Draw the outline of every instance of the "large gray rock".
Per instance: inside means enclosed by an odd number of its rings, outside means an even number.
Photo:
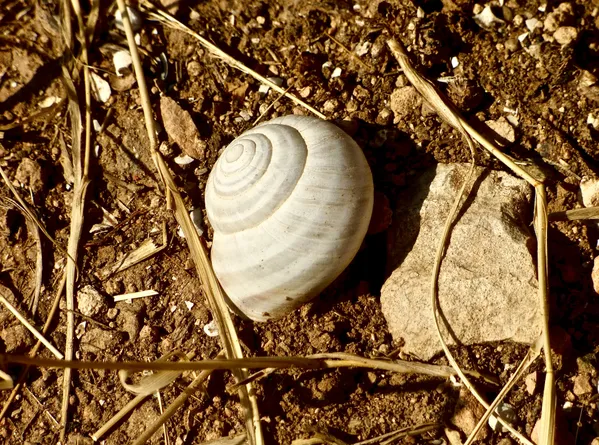
[[[531,202],[532,190],[526,182],[503,172],[484,170],[479,167],[472,194],[460,212],[441,269],[439,284],[440,307],[450,326],[454,339],[445,331],[444,338],[450,343],[471,344],[504,340],[532,343],[541,332],[541,316],[538,306],[536,268],[531,253],[535,245],[529,228],[532,217]],[[382,309],[393,338],[406,342],[403,351],[427,360],[441,351],[433,317],[430,293],[432,268],[446,217],[468,169],[468,165],[458,164],[446,165],[440,164],[423,175],[400,197],[390,234],[388,263],[393,267],[397,267],[384,284],[381,297]]]

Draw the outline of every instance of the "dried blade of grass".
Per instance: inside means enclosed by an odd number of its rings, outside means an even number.
[[[118,374],[122,386],[128,391],[136,395],[150,395],[169,385],[177,378],[181,375],[182,371],[161,371],[144,377],[136,384],[131,384],[127,382],[129,377],[130,371],[126,370],[120,370]],[[183,360],[188,360],[188,358],[183,352],[177,351],[173,351],[160,358],[159,361],[165,361],[172,357],[177,357]]]
[[[237,368],[260,369],[274,368],[331,369],[345,367],[354,367],[386,370],[403,373],[419,373],[439,377],[448,377],[457,374],[452,368],[440,365],[431,365],[417,363],[415,368],[410,366],[411,362],[400,363],[386,362],[358,357],[354,359],[334,359],[315,357],[249,357],[238,359],[208,360],[189,362],[137,362],[133,361],[115,362],[62,361],[58,360],[35,358],[9,354],[0,354],[0,362],[35,365],[41,367],[84,369],[126,370],[135,371],[151,370],[156,371],[187,371],[220,369],[224,370]],[[479,373],[471,372],[472,376],[483,377]],[[488,382],[497,383],[487,377]]]
[[[574,209],[565,211],[553,212],[548,215],[548,221],[562,221],[585,220],[594,220],[599,219],[599,207],[589,207],[587,208]]]
[[[0,131],[6,131],[17,128],[21,126],[25,125],[42,118],[47,118],[45,123],[48,123],[61,109],[64,105],[64,101],[63,98],[59,98],[59,100],[49,107],[41,110],[17,121],[12,122],[7,124],[0,125]]]
[[[64,358],[63,354],[59,351],[32,325],[28,321],[8,300],[1,292],[0,294],[0,301],[18,320],[22,324],[56,357],[59,359],[63,359]],[[5,292],[9,292],[9,289],[2,286],[1,290]]]
[[[212,371],[210,370],[204,370],[198,375],[161,415],[132,445],[141,445],[151,438],[160,426],[164,425],[169,418],[187,401],[187,399],[197,391],[203,389],[205,380],[208,378]],[[224,356],[224,352],[221,351],[217,356],[218,359]],[[245,441],[245,433],[243,437]]]
[[[142,10],[150,16],[165,25],[186,33],[198,40],[200,44],[208,50],[212,54],[237,69],[247,74],[293,101],[295,103],[322,119],[326,119],[326,116],[294,95],[287,92],[276,84],[229,55],[194,31],[189,28],[171,15],[163,11],[156,8],[147,1],[143,1],[140,6],[142,6]]]
[[[370,359],[346,353],[323,353],[306,356],[310,359],[323,359],[326,368],[343,368],[350,367],[376,369],[407,374],[417,374],[428,375],[434,377],[447,378],[456,375],[456,371],[451,366],[437,365],[399,360],[392,360],[394,361]],[[237,388],[240,385],[250,382],[256,381],[267,376],[274,372],[280,368],[268,368],[259,371],[251,375],[245,380],[232,385],[231,389]],[[492,384],[497,384],[496,381],[478,372],[465,370],[464,373],[473,377],[482,379]]]
[[[65,360],[72,360],[74,351],[74,339],[75,321],[74,317],[75,303],[75,289],[77,266],[78,247],[82,232],[86,193],[89,181],[83,174],[84,169],[81,164],[81,115],[74,86],[67,70],[63,66],[63,78],[67,80],[64,83],[69,85],[69,111],[72,130],[72,152],[75,184],[74,184],[69,238],[67,247],[68,255],[66,270],[66,333]],[[65,440],[69,403],[71,376],[71,369],[66,367],[63,377],[63,393],[61,413],[62,428],[61,433],[61,441]]]
[[[14,390],[14,382],[12,377],[4,371],[0,370],[0,390],[5,390],[13,388],[13,392]]]
[[[66,270],[66,335],[65,356],[66,360],[72,360],[74,351],[74,340],[75,322],[74,315],[77,254],[83,226],[86,192],[90,182],[88,176],[91,147],[91,89],[86,32],[79,0],[72,0],[71,4],[78,23],[78,33],[81,46],[81,56],[83,64],[85,100],[85,123],[83,164],[81,157],[81,112],[75,87],[68,71],[63,64],[63,82],[67,91],[69,113],[72,130],[72,151],[74,174],[74,183],[70,230],[67,249],[69,254]],[[62,426],[60,434],[61,443],[65,441],[66,433],[72,372],[71,368],[65,368],[63,378],[63,393],[61,411],[61,422]],[[67,19],[66,14],[62,22],[67,26],[71,25],[66,23]],[[70,8],[66,7],[64,13],[70,15]]]
[[[529,368],[539,356],[541,351],[543,338],[539,337],[535,344],[531,346],[526,355],[516,370],[502,389],[473,429],[464,445],[470,445],[475,441],[479,432],[484,426],[492,415],[497,407],[504,399],[508,393],[521,377]]]
[[[129,402],[116,414],[108,421],[98,430],[94,433],[91,436],[94,441],[98,441],[109,431],[125,417],[131,411],[141,403],[148,395],[143,394],[137,396]]]
[[[35,280],[35,285],[33,298],[30,300],[29,309],[31,314],[35,316],[38,308],[42,285],[44,265],[43,262],[43,250],[39,228],[31,218],[25,217],[29,233],[31,233],[35,241],[36,247],[36,257]]]
[[[377,443],[383,443],[382,440],[390,440],[394,441],[399,438],[404,437],[410,435],[412,436],[422,434],[426,432],[441,428],[443,425],[436,423],[426,423],[410,427],[405,427],[398,430],[383,434],[379,436],[352,444],[353,445],[371,445]]]
[[[240,358],[244,356],[221,288],[217,281],[208,258],[207,252],[198,235],[164,160],[157,150],[154,121],[149,97],[141,63],[135,42],[124,0],[117,0],[118,7],[121,13],[129,47],[138,83],[150,145],[151,154],[155,164],[166,186],[167,202],[174,204],[175,217],[182,229],[186,239],[199,276],[203,284],[207,298],[219,328],[220,338],[228,358]],[[262,445],[264,441],[262,433],[256,396],[250,384],[239,388],[240,401],[245,410],[247,433],[251,445]],[[243,369],[235,369],[233,373],[237,381],[244,380],[247,376],[247,371]]]
[[[231,437],[227,437],[215,439],[200,443],[199,445],[242,445],[247,443],[245,434],[241,434]]]
[[[381,445],[394,443],[399,439],[408,436],[414,436],[423,434],[430,431],[433,431],[442,427],[442,425],[437,423],[425,423],[423,424],[401,428],[395,431],[383,434],[373,438],[358,442],[348,445],[371,445],[377,443]],[[317,432],[312,438],[306,439],[298,439],[293,441],[291,445],[327,444],[338,445],[346,443],[328,433]]]
[[[543,347],[546,371],[541,418],[540,445],[554,445],[556,405],[555,381],[550,342],[549,317],[548,284],[547,236],[548,218],[546,194],[544,185],[540,184],[535,187],[535,230],[537,237],[537,263],[539,291],[539,303],[543,317]]]
[[[388,46],[408,79],[416,89],[439,115],[441,118],[464,134],[465,132],[469,135],[509,168],[516,174],[534,186],[538,185],[541,181],[531,175],[528,171],[517,164],[508,156],[500,150],[491,142],[474,129],[463,117],[457,108],[429,81],[422,76],[418,72],[412,65],[405,49],[401,43],[397,40],[392,38],[387,41]]]
[[[64,273],[59,284],[51,309],[48,314],[46,321],[42,330],[42,334],[45,336],[48,332],[52,323],[54,316],[58,309],[61,296],[64,291],[66,280],[66,276]],[[20,390],[30,367],[28,364],[23,370],[19,376],[17,383],[7,400],[6,400],[0,413],[0,421],[4,418],[10,406]],[[38,340],[29,354],[30,357],[34,357],[37,353],[43,343]]]
[[[59,18],[60,16],[60,27],[63,39],[69,51],[73,48],[73,43],[72,22],[70,0],[61,0],[60,3]]]
[[[139,247],[126,254],[121,260],[105,268],[97,273],[98,277],[104,280],[116,273],[123,271],[157,254],[166,248],[168,244],[168,236],[166,230],[166,226],[164,223],[163,228],[163,232],[162,245],[157,246],[151,238],[149,238],[142,242]]]
[[[249,357],[237,359],[223,359],[181,362],[147,362],[139,361],[105,362],[86,361],[74,360],[70,361],[33,357],[5,353],[0,355],[0,364],[19,364],[62,369],[67,368],[76,369],[117,370],[126,369],[132,371],[142,371],[146,370],[159,371],[190,371],[219,369],[224,370],[245,368],[252,369],[258,369],[274,367],[283,368],[295,367],[305,369],[324,369],[334,367],[326,360],[301,357]]]
[[[369,359],[352,354],[339,352],[340,353],[327,353],[315,354],[308,356],[308,358],[321,359],[325,359],[328,367],[359,367],[386,370],[401,373],[430,375],[430,376],[447,378],[456,374],[455,370],[449,366],[427,364],[427,363],[414,362],[403,360],[395,360],[391,361],[383,360]],[[478,378],[484,379],[490,383],[497,383],[476,371],[466,371],[464,372]]]
[[[467,124],[455,107],[437,90],[433,84],[419,74],[417,70],[413,67],[403,46],[396,39],[389,39],[387,43],[392,53],[397,60],[407,78],[418,91],[439,115],[443,119],[459,131],[463,136],[468,144],[474,160],[474,145],[469,131],[465,128]],[[440,241],[436,254],[431,279],[431,298],[435,323],[440,342],[446,356],[464,384],[480,403],[488,410],[489,405],[478,392],[460,368],[450,351],[443,337],[438,297],[438,282],[442,262],[453,224],[466,189],[469,185],[474,171],[474,161],[473,161],[445,222]],[[517,174],[533,185],[540,183],[526,171],[512,161],[492,144],[485,140],[485,148],[487,149]],[[532,443],[501,418],[497,416],[500,423],[523,443],[532,445]]]
[[[50,235],[43,224],[39,219],[34,211],[32,211],[27,203],[22,198],[10,181],[7,175],[0,165],[0,175],[11,192],[15,196],[15,200],[8,198],[6,199],[16,207],[24,214],[26,218],[31,219],[48,240],[62,253],[68,256],[68,252]]]
[[[87,17],[87,22],[85,28],[86,41],[89,42],[93,41],[94,34],[99,17],[100,13],[100,0],[90,0],[91,7]]]
[[[157,291],[153,290],[143,290],[145,291],[141,291],[124,294],[121,294],[113,296],[113,301],[116,302],[130,300],[138,298],[144,298],[150,296],[154,296],[159,294]]]
[[[35,315],[38,307],[42,284],[43,276],[43,253],[40,232],[42,229],[47,235],[47,232],[39,220],[11,183],[3,169],[0,166],[0,173],[5,183],[16,198],[16,201],[10,199],[6,199],[22,212],[26,221],[28,231],[35,240],[36,248],[36,273],[34,294],[29,306],[32,315]]]

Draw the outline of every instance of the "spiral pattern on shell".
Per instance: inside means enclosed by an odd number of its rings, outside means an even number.
[[[215,273],[234,306],[251,319],[259,321],[282,316],[318,294],[344,270],[356,254],[366,233],[372,212],[373,198],[372,175],[361,149],[348,135],[331,123],[313,117],[285,116],[260,125],[242,134],[227,147],[217,161],[209,177],[206,189],[206,210],[214,231],[211,257]]]

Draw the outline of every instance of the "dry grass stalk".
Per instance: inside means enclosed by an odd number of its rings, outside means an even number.
[[[158,295],[158,292],[154,290],[143,290],[145,291],[141,291],[124,294],[120,294],[113,297],[113,301],[115,302],[124,301],[130,300],[138,298],[142,298],[150,296]]]
[[[38,307],[42,284],[43,274],[43,254],[40,231],[47,232],[42,224],[28,205],[22,198],[18,192],[10,182],[4,170],[0,166],[0,174],[9,189],[15,197],[16,200],[7,199],[24,215],[26,222],[28,231],[35,240],[37,250],[36,255],[36,271],[35,286],[33,298],[30,302],[29,308],[33,316],[35,315]]]
[[[166,421],[186,402],[189,397],[199,390],[204,388],[204,383],[212,371],[210,370],[206,370],[201,372],[161,415],[134,443],[133,445],[140,445],[146,442],[150,438],[161,425],[165,425]],[[224,352],[221,351],[217,356],[218,359],[224,356]]]
[[[242,434],[231,437],[220,438],[201,443],[200,445],[243,445],[247,443],[245,434]]]
[[[42,334],[46,335],[48,331],[59,306],[61,296],[64,291],[66,280],[66,276],[64,273],[59,284],[51,309],[48,314],[46,321],[42,330]],[[20,374],[16,384],[8,398],[5,402],[1,411],[0,412],[0,420],[5,416],[8,410],[21,388],[30,367],[29,364]],[[39,339],[32,349],[29,355],[30,357],[34,357],[37,353],[43,343]]]
[[[204,285],[204,290],[219,328],[219,332],[227,357],[232,358],[242,358],[243,354],[223,293],[211,267],[206,250],[200,239],[164,160],[157,149],[154,121],[151,104],[140,59],[125,4],[125,0],[116,0],[121,14],[130,52],[139,88],[147,131],[150,142],[150,149],[153,160],[165,183],[167,203],[174,205],[175,217],[182,229],[186,239],[199,276]],[[246,417],[247,434],[251,445],[264,443],[262,433],[256,396],[250,384],[239,388],[239,395]],[[247,376],[247,371],[243,369],[236,369],[232,372],[238,381],[244,380]]]
[[[313,369],[329,369],[353,367],[385,370],[400,373],[420,374],[447,378],[456,374],[455,370],[447,366],[408,362],[388,362],[357,357],[353,358],[319,358],[323,356],[328,357],[337,355],[333,354],[319,354],[318,358],[312,357],[249,357],[237,359],[225,359],[179,362],[146,362],[134,361],[110,362],[80,361],[76,360],[68,361],[30,357],[8,354],[0,354],[0,362],[38,366],[39,367],[106,370],[150,371],[189,371],[221,369],[220,370],[245,368],[250,369],[260,369],[273,368],[277,369],[290,368]],[[475,377],[485,377],[478,373],[465,371]],[[493,382],[489,378],[487,382]]]
[[[78,247],[83,225],[86,191],[89,184],[89,179],[83,176],[80,157],[81,139],[81,116],[75,90],[67,70],[63,68],[63,79],[70,88],[69,101],[69,111],[72,129],[72,149],[74,172],[74,185],[69,239],[67,249],[69,257],[66,268],[66,339],[65,356],[66,360],[72,360],[74,351],[74,339],[75,321],[74,317],[75,303],[75,285],[77,277],[77,269],[76,265],[78,253]],[[70,392],[71,370],[66,368],[63,377],[63,393],[61,415],[61,422],[63,426],[61,433],[61,440],[64,441],[66,434],[66,429],[69,403],[68,403]]]
[[[539,303],[543,316],[543,349],[546,369],[541,416],[541,430],[539,436],[540,445],[554,445],[556,407],[557,401],[555,390],[555,380],[550,342],[549,309],[549,304],[547,296],[548,290],[548,270],[547,247],[548,241],[547,237],[548,221],[547,202],[544,184],[535,186],[535,230],[537,238],[537,258],[539,293]]]
[[[575,209],[550,213],[548,216],[548,221],[562,221],[585,220],[595,220],[599,219],[599,207],[590,207],[586,208]]]
[[[325,368],[341,368],[352,367],[384,370],[394,372],[408,374],[420,374],[435,377],[447,378],[456,375],[456,371],[450,366],[434,365],[423,363],[400,360],[382,360],[370,359],[346,353],[322,353],[308,356],[305,358],[312,359],[322,359]],[[280,368],[274,367],[261,370],[249,376],[246,380],[233,385],[233,388],[251,381],[256,381],[271,374]],[[485,380],[489,383],[496,384],[495,381],[475,371],[464,371],[465,374]]]
[[[423,424],[402,428],[373,438],[362,441],[349,444],[327,432],[320,431],[315,433],[313,437],[308,439],[298,439],[293,441],[291,445],[329,444],[332,445],[370,445],[374,444],[389,445],[404,437],[420,435],[430,431],[438,430],[443,425],[436,423],[426,423]]]
[[[29,395],[44,412],[46,415],[50,420],[56,427],[60,427],[60,424],[44,406],[36,396],[26,387],[25,386],[25,390]]]
[[[129,402],[116,414],[98,430],[94,433],[91,436],[94,441],[98,441],[99,440],[125,417],[143,401],[147,396],[146,394],[142,394],[137,396]]]
[[[166,229],[166,225],[163,225],[163,232],[162,245],[157,246],[151,238],[146,239],[139,247],[128,253],[120,260],[98,272],[97,274],[100,279],[106,279],[114,274],[127,269],[157,254],[167,247],[168,243],[168,239]]]
[[[69,255],[66,270],[66,337],[65,356],[66,360],[72,360],[74,351],[74,342],[75,320],[74,316],[75,302],[75,292],[78,248],[83,226],[86,192],[90,181],[88,176],[91,147],[91,88],[88,55],[87,51],[88,43],[79,0],[72,0],[71,4],[78,23],[78,31],[81,47],[81,59],[83,66],[83,76],[85,95],[85,123],[83,160],[81,157],[81,112],[75,87],[67,69],[63,65],[63,83],[67,91],[69,113],[72,130],[72,159],[74,178],[74,184],[69,239],[67,248]],[[71,368],[64,370],[61,415],[62,428],[60,436],[61,442],[65,441],[68,415],[71,378]],[[70,8],[67,3],[63,8],[63,32],[67,45],[71,45]]]
[[[147,1],[143,1],[141,5],[147,14],[165,25],[186,33],[198,40],[200,44],[208,50],[212,54],[237,69],[247,74],[293,101],[293,102],[309,111],[321,119],[326,119],[326,116],[309,105],[294,95],[289,93],[268,79],[243,64],[223,51],[215,45],[198,34],[179,21],[171,15],[161,10],[157,9]]]
[[[164,444],[166,445],[170,445],[170,442],[166,423],[165,422],[162,426],[163,430]],[[160,414],[163,416],[164,412],[161,394],[158,390],[155,394],[156,397],[158,402]]]
[[[543,419],[554,419],[554,403],[545,402],[545,398],[554,399],[554,387],[546,382],[553,381],[553,372],[551,368],[551,351],[549,342],[548,319],[547,290],[546,280],[547,272],[546,243],[546,228],[547,218],[545,193],[542,182],[517,164],[513,162],[511,158],[500,151],[497,147],[478,132],[464,119],[459,112],[434,86],[414,69],[403,46],[394,39],[390,39],[387,44],[409,80],[430,105],[436,110],[440,117],[460,131],[465,138],[472,151],[472,137],[514,172],[535,187],[537,206],[535,216],[535,225],[537,229],[538,253],[539,297],[544,319],[544,327],[543,332],[545,357],[548,364],[542,416]],[[461,189],[446,222],[442,238],[436,257],[435,266],[433,271],[431,293],[433,301],[433,310],[441,343],[448,359],[466,386],[485,408],[490,408],[463,374],[449,350],[442,336],[438,316],[438,280],[441,264],[449,234],[468,181],[466,179]],[[553,445],[552,435],[548,431],[554,429],[554,422],[548,420],[542,423],[545,431],[541,435],[543,439],[540,445]],[[498,416],[498,420],[514,435],[523,443],[531,445],[531,442],[515,430]]]
[[[28,228],[28,232],[31,233],[34,238],[36,246],[36,258],[35,281],[34,295],[29,304],[29,309],[32,315],[36,314],[40,298],[43,279],[43,252],[40,231],[34,220],[26,217],[26,223]]]
[[[175,379],[179,377],[182,371],[162,371],[144,377],[136,384],[131,384],[127,382],[129,375],[129,370],[121,370],[119,373],[119,378],[122,386],[128,391],[136,395],[150,395],[171,384]],[[178,351],[173,351],[160,358],[159,361],[166,361],[172,357],[177,357],[182,360],[186,361],[190,359],[182,352]]]
[[[0,293],[0,302],[17,318],[19,322],[25,326],[53,355],[59,359],[63,359],[64,355],[47,340],[36,328],[29,323],[27,319],[21,315],[19,311],[9,302],[5,296]],[[6,292],[9,289],[4,288]]]
[[[512,375],[506,384],[490,405],[486,412],[479,420],[477,424],[470,434],[464,445],[471,445],[475,440],[480,430],[484,427],[488,420],[494,413],[495,410],[512,388],[524,374],[539,356],[542,348],[542,336],[537,341],[529,350],[524,358],[516,370]]]

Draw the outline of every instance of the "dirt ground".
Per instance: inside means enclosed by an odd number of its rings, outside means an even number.
[[[470,152],[457,133],[424,106],[393,111],[391,93],[409,84],[384,43],[391,35],[402,40],[424,74],[438,84],[467,116],[480,121],[494,120],[515,133],[506,133],[506,151],[518,160],[533,160],[546,172],[551,212],[580,207],[580,178],[597,176],[599,167],[599,0],[578,0],[569,3],[515,0],[477,5],[467,0],[223,1],[182,1],[172,9],[177,18],[231,55],[294,93],[348,131],[363,149],[373,171],[377,200],[372,232],[346,272],[317,299],[281,320],[259,324],[235,318],[247,355],[306,355],[321,352],[349,352],[368,357],[398,358],[402,344],[392,341],[380,309],[380,289],[388,273],[385,266],[388,218],[400,190],[422,170],[436,163],[468,162]],[[126,47],[124,34],[115,27],[113,3],[101,1],[100,16],[89,50],[90,66],[113,87],[110,99],[91,103],[95,127],[77,288],[95,302],[88,317],[76,313],[77,337],[76,358],[87,360],[154,360],[175,348],[194,353],[197,359],[214,358],[220,350],[218,339],[205,334],[204,326],[212,319],[186,245],[165,202],[162,188],[149,153],[139,93],[133,75],[116,76],[112,54]],[[67,245],[73,196],[68,155],[72,136],[65,105],[53,106],[53,99],[67,96],[60,79],[65,46],[60,37],[58,1],[7,1],[0,6],[0,164],[60,247]],[[287,444],[325,430],[349,444],[402,428],[438,421],[440,428],[396,443],[443,444],[445,426],[464,433],[481,409],[448,380],[378,371],[348,369],[324,371],[286,371],[273,374],[257,383],[258,398],[267,444]],[[203,208],[202,194],[210,170],[220,150],[264,113],[263,119],[308,112],[271,90],[265,92],[257,81],[209,55],[191,36],[142,17],[139,42],[156,115],[160,120],[160,95],[172,98],[192,116],[205,147],[198,159],[183,166],[174,161],[182,150],[174,143],[162,149],[190,209]],[[599,340],[599,302],[590,277],[599,233],[595,222],[552,222],[549,236],[552,334],[556,354],[559,443],[590,444],[599,434],[596,399]],[[43,327],[66,262],[63,253],[46,239],[42,239],[44,272],[39,308],[34,316],[28,308],[35,289],[37,242],[21,213],[6,200],[12,195],[6,186],[0,188],[0,288],[14,294],[13,304],[39,328]],[[0,425],[0,442],[13,444],[58,443],[62,370],[31,369],[22,390]],[[171,444],[193,444],[245,431],[237,395],[228,393],[230,374],[215,372],[203,392],[193,397],[166,426]],[[133,397],[122,388],[115,372],[75,371],[70,406],[69,443],[91,443],[91,435]],[[528,347],[506,343],[453,348],[463,367],[491,373],[505,383]],[[516,410],[515,426],[529,438],[540,416],[544,369],[539,360],[506,399]],[[130,443],[159,415],[158,400],[150,398],[106,438],[106,444]],[[0,348],[7,353],[26,354],[36,341],[4,308],[0,308]],[[169,244],[159,254],[124,271],[110,274],[110,267],[149,239],[160,245],[162,224],[166,224]],[[66,310],[63,305],[47,337],[64,351]],[[516,442],[505,433],[487,428],[480,443],[508,445]],[[163,403],[168,406],[192,378],[186,375],[162,393]],[[111,296],[151,289],[159,295],[116,303]],[[481,27],[473,17],[491,5],[496,22]],[[501,164],[481,153],[477,163],[501,170]],[[483,385],[482,391],[491,400],[500,388]],[[164,442],[161,429],[151,443]],[[45,109],[45,115],[25,120]],[[40,357],[53,357],[42,348]],[[442,356],[433,363],[447,364]],[[9,390],[0,394],[2,404]]]

